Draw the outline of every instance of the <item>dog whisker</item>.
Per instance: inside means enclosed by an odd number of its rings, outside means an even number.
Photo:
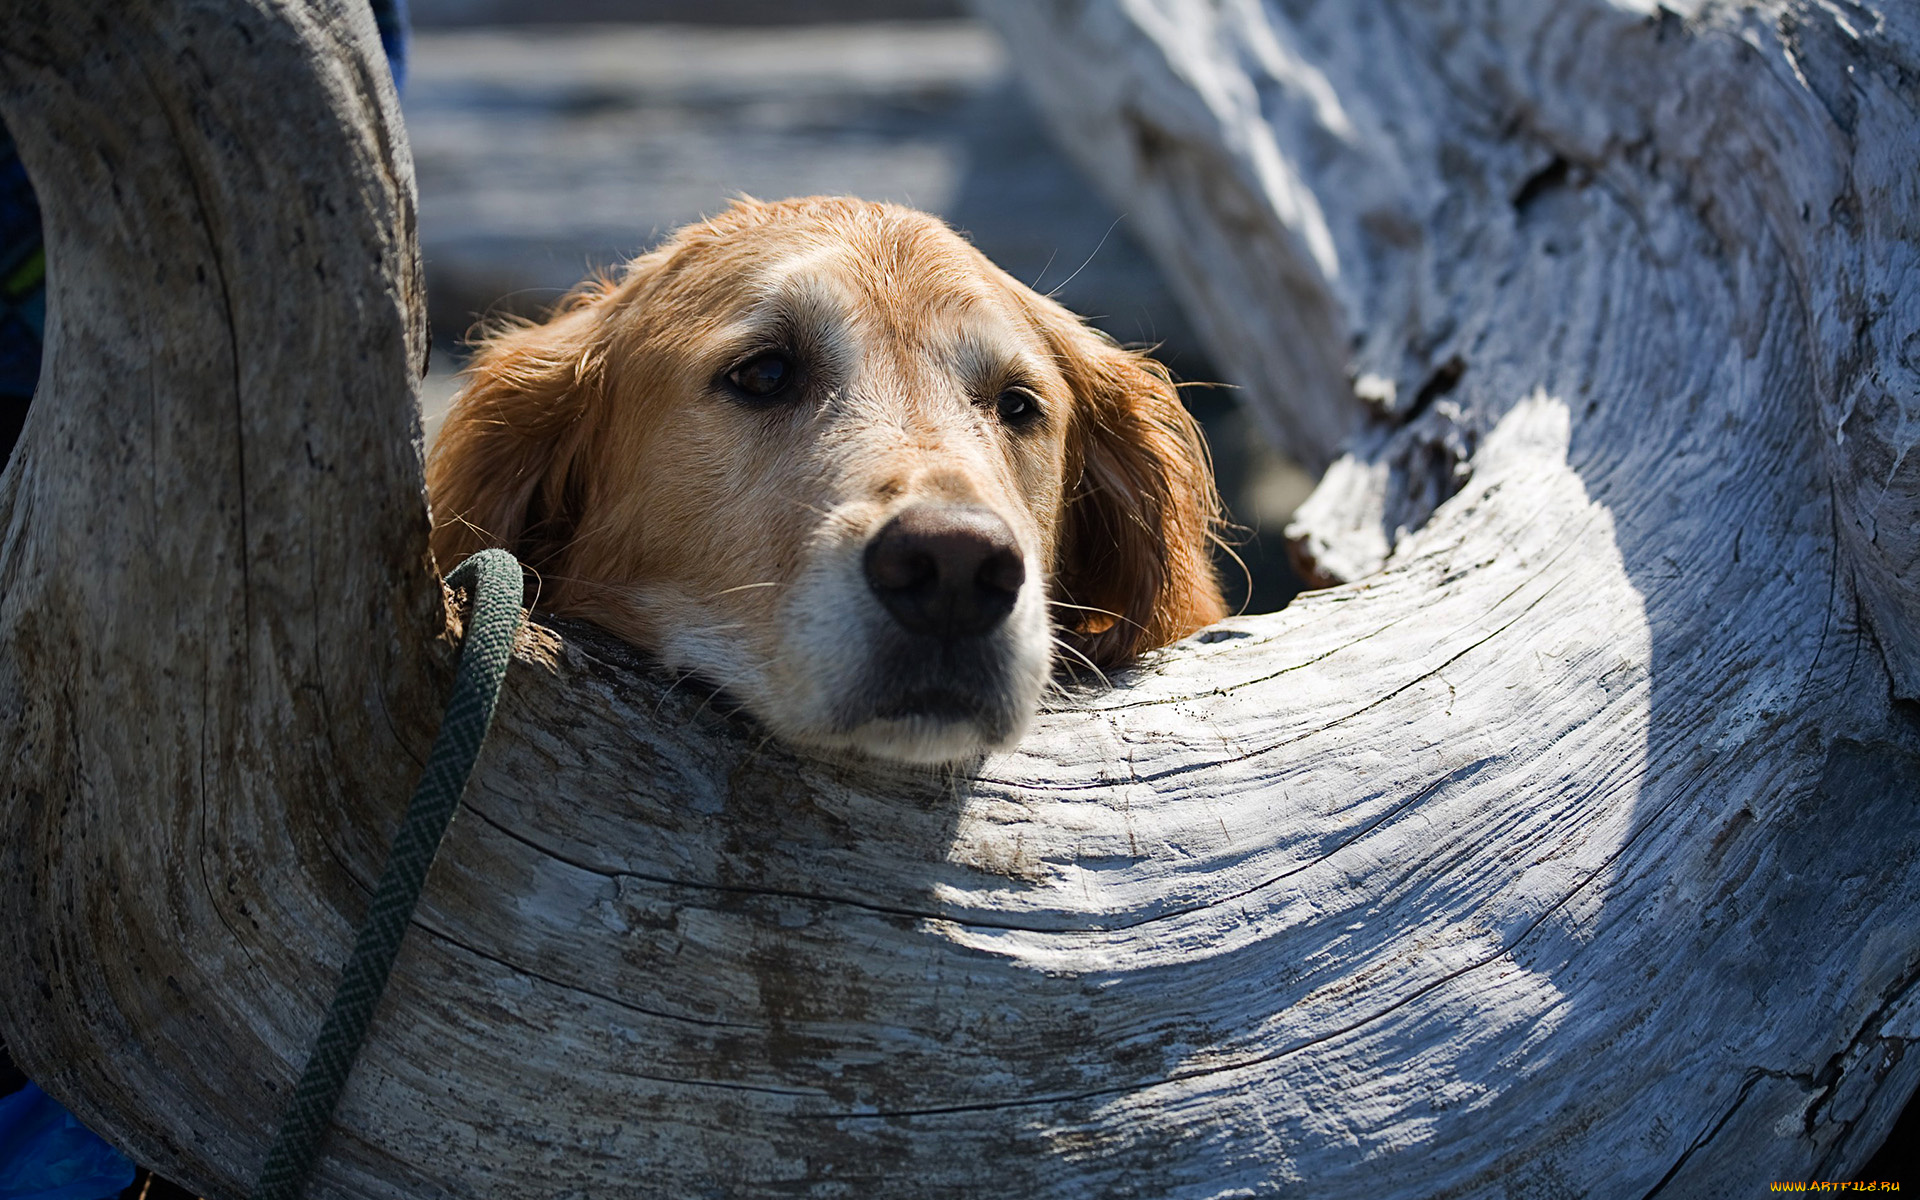
[[[1058,253],[1057,245],[1043,266],[1032,282],[1028,285],[1030,289],[1037,291],[1040,281],[1045,275]]]
[[[690,670],[675,671],[675,676],[656,702],[653,715],[658,718],[667,701],[682,684],[701,677],[697,672]]]
[[[1097,607],[1074,604],[1062,601],[1049,601],[1054,606],[1109,617],[1116,623],[1124,623],[1144,632],[1146,626],[1124,614]]]
[[[1060,637],[1056,636],[1052,638],[1053,646],[1083,663],[1098,677],[1103,686],[1111,687],[1111,680],[1092,659]]]
[[[1217,531],[1209,531],[1209,541],[1237,566],[1245,584],[1245,592],[1240,605],[1232,615],[1238,616],[1244,613],[1253,593],[1253,580],[1251,569],[1233,545],[1227,541]]]
[[[708,601],[739,592],[756,589],[775,588],[785,586],[781,581],[765,581],[753,583],[743,584],[721,590],[706,597]]]
[[[1123,620],[1128,619],[1122,614],[1109,609],[1058,600],[1049,600],[1049,606],[1069,609],[1113,617],[1117,620]]]
[[[1073,273],[1046,294],[1051,298],[1055,297],[1067,286],[1090,264],[1116,228],[1125,218],[1125,214],[1116,217],[1088,257]]]

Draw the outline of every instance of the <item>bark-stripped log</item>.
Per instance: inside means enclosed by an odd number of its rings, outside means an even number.
[[[1911,703],[1915,500],[1912,354],[1920,22],[1909,7],[1798,3],[1669,14],[1609,3],[989,3],[1069,130],[1132,130],[1100,157],[1218,338],[1275,342],[1228,365],[1295,364],[1309,407],[1256,393],[1309,456],[1333,451],[1341,322],[1378,411],[1303,519],[1302,542],[1347,584],[1203,633],[1100,690],[1061,699],[1024,747],[957,776],[799,758],[589,631],[550,628],[528,640],[328,1145],[316,1196],[1243,1195],[1747,1194],[1770,1178],[1834,1176],[1864,1161],[1919,1078],[1920,726]],[[419,347],[408,162],[363,12],[282,0],[60,0],[0,15],[0,104],[46,200],[54,329],[41,398],[0,488],[0,746],[9,767],[0,819],[0,1034],[33,1075],[134,1154],[216,1197],[239,1196],[259,1163],[436,716],[447,618],[428,562],[411,378]]]

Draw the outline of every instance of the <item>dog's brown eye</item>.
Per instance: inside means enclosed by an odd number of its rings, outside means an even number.
[[[1011,426],[1018,426],[1030,423],[1040,415],[1037,399],[1031,392],[1022,387],[1013,387],[1000,392],[996,402],[996,409],[999,420]]]
[[[796,373],[794,365],[784,354],[766,353],[757,356],[734,368],[726,377],[733,386],[749,397],[757,399],[774,399],[790,388]]]

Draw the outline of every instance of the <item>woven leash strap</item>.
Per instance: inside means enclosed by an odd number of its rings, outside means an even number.
[[[454,689],[423,774],[408,807],[324,1021],[272,1145],[251,1200],[298,1200],[386,983],[436,851],[451,820],[489,727],[521,617],[522,570],[514,556],[496,548],[471,556],[446,577],[449,584],[465,588],[474,596]]]

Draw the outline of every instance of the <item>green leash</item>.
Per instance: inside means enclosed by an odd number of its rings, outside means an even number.
[[[424,772],[407,809],[322,1026],[269,1153],[251,1200],[298,1200],[387,980],[434,856],[454,814],[491,721],[521,616],[522,574],[519,562],[508,552],[490,548],[467,559],[446,577],[449,583],[470,590],[473,601],[453,692]]]

